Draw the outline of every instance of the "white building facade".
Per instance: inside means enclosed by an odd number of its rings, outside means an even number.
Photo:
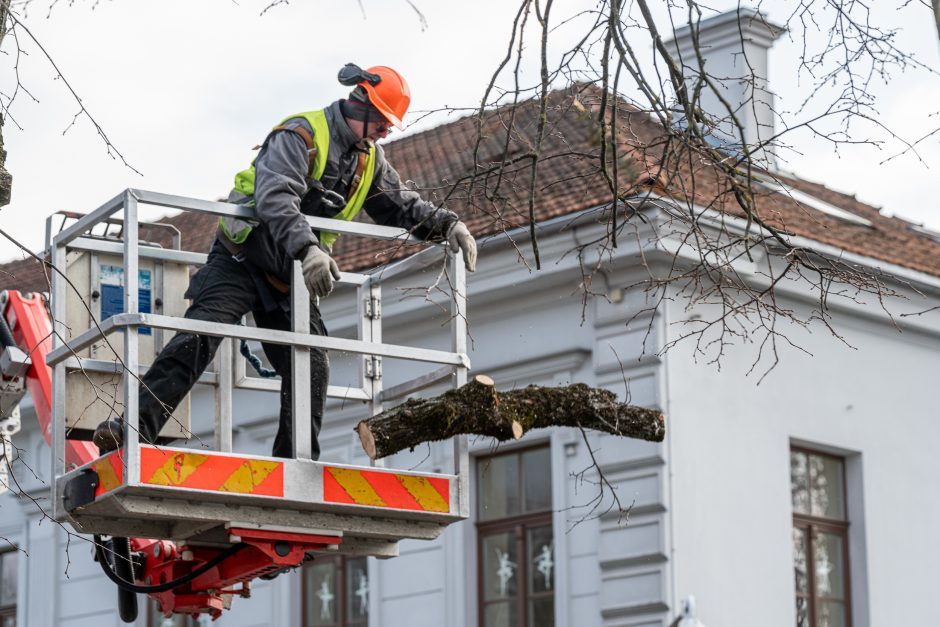
[[[940,311],[914,315],[940,303],[940,279],[895,267],[900,297],[886,303],[890,316],[875,303],[834,302],[836,337],[819,324],[778,329],[803,350],[780,346],[780,362],[758,383],[766,363],[751,371],[758,347],[746,343],[727,347],[719,367],[685,340],[663,352],[687,327],[675,322],[709,318],[708,308],[689,312],[679,294],[649,315],[647,294],[640,288],[623,289],[641,279],[638,250],[622,244],[608,266],[606,295],[579,302],[577,261],[565,255],[574,237],[589,237],[601,225],[569,219],[543,225],[544,270],[536,274],[519,264],[507,237],[486,241],[469,289],[473,372],[492,375],[500,388],[580,382],[609,388],[635,404],[662,408],[667,417],[667,439],[660,445],[562,428],[529,433],[519,442],[498,445],[484,438],[472,442],[474,475],[471,519],[451,526],[437,542],[404,541],[397,559],[312,562],[304,571],[255,584],[251,599],[237,599],[218,625],[474,625],[667,626],[677,617],[682,600],[694,594],[698,619],[706,625],[795,625],[798,607],[814,603],[831,625],[915,624],[930,611],[934,556],[940,556],[940,541],[933,533],[940,503],[929,488],[940,467],[933,449],[940,430],[931,393],[940,365]],[[0,534],[23,551],[2,553],[5,606],[15,605],[15,625],[118,625],[114,589],[91,559],[90,547],[39,515],[49,454],[26,407],[17,478],[38,503],[8,493],[0,499]],[[385,340],[441,349],[448,345],[446,315],[423,299],[398,296],[434,280],[434,272],[403,277],[382,289]],[[248,393],[237,396],[235,451],[264,454],[276,430],[277,399],[272,395]],[[367,464],[352,428],[365,414],[365,405],[332,403],[321,438],[324,460]],[[390,467],[448,470],[451,446],[441,443],[390,458]],[[334,336],[354,332],[355,300],[338,291],[322,305]],[[193,406],[197,436],[210,434],[212,393],[197,390]],[[815,305],[799,283],[777,293],[807,318]],[[416,373],[414,365],[389,360],[383,367],[387,386]],[[619,515],[606,489],[599,504],[598,468],[630,513]],[[671,262],[667,239],[645,252],[651,267]],[[333,381],[353,380],[356,365],[335,355]],[[142,615],[137,625],[162,625]]]

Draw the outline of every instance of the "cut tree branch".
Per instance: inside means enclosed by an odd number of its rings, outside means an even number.
[[[579,383],[561,387],[534,386],[497,393],[493,379],[480,374],[465,386],[429,399],[410,399],[398,406],[359,423],[356,428],[364,450],[371,459],[380,459],[406,449],[412,450],[422,443],[443,440],[462,434],[489,436],[501,441],[517,439],[532,429],[559,426],[596,430],[616,435],[658,442],[663,440],[665,433],[665,419],[661,411],[620,403],[613,392]]]

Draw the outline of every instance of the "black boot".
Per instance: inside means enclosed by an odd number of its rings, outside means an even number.
[[[123,420],[119,419],[111,419],[100,423],[93,434],[92,442],[98,447],[100,454],[104,454],[118,449],[122,447],[124,442],[124,430],[125,426]]]

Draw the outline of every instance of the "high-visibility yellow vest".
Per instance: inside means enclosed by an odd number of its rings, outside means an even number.
[[[310,163],[308,173],[309,179],[320,180],[325,169],[328,155],[330,135],[326,116],[323,110],[291,115],[274,128],[274,130],[284,129],[284,123],[291,119],[302,117],[309,123],[313,130],[312,139],[304,133],[298,132],[307,144]],[[365,203],[373,179],[375,164],[375,146],[370,143],[364,169],[354,180],[347,196],[346,207],[332,218],[349,221],[353,220]],[[253,227],[251,223],[232,217],[222,217],[219,221],[220,230],[229,240],[237,245],[243,245]],[[255,189],[255,167],[253,161],[250,167],[236,174],[234,189],[245,196],[253,197]],[[339,235],[335,232],[320,231],[320,244],[331,247]]]

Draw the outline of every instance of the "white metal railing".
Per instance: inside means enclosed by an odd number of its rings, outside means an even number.
[[[52,475],[57,479],[65,474],[66,370],[73,367],[123,373],[123,401],[127,435],[124,443],[125,484],[140,485],[138,413],[138,378],[141,366],[138,353],[138,330],[140,326],[221,337],[217,373],[205,373],[198,382],[216,386],[216,411],[213,442],[219,453],[232,451],[232,389],[237,388],[279,390],[279,382],[246,376],[244,367],[232,368],[243,359],[233,359],[233,341],[244,339],[291,346],[293,370],[293,447],[295,459],[311,459],[310,348],[355,352],[363,357],[357,387],[328,385],[327,396],[368,402],[372,416],[382,411],[384,401],[418,390],[450,376],[456,388],[466,383],[468,370],[465,285],[466,274],[461,253],[447,255],[452,286],[451,311],[451,352],[383,343],[380,307],[382,282],[440,260],[440,251],[427,250],[368,274],[342,272],[339,282],[356,286],[359,318],[357,340],[309,335],[309,300],[298,261],[294,264],[291,285],[292,331],[282,331],[207,322],[149,313],[138,313],[139,281],[127,279],[138,276],[138,259],[145,258],[185,264],[204,264],[208,255],[139,245],[138,204],[254,220],[253,208],[133,189],[128,189],[54,235],[51,218],[47,224],[47,245],[53,266],[60,271],[52,273],[51,310],[55,332],[48,364],[52,369]],[[67,281],[59,272],[64,272],[67,252],[75,250],[123,255],[125,286],[123,312],[100,322],[65,343]],[[367,364],[376,369],[382,356],[441,364],[441,368],[383,391],[381,376],[366,377]],[[311,227],[370,238],[419,242],[403,229],[306,216]],[[124,333],[122,364],[78,357],[78,352],[114,332]],[[467,436],[455,437],[454,450],[461,516],[468,515],[469,460]],[[108,241],[88,236],[95,225],[114,221],[118,213],[123,226],[123,242]]]

